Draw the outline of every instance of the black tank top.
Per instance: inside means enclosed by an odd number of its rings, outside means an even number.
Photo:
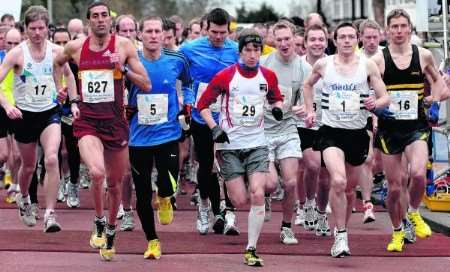
[[[417,108],[417,119],[413,120],[387,120],[379,119],[378,127],[382,130],[392,130],[405,132],[412,131],[428,127],[423,100],[424,96],[425,77],[421,70],[419,51],[417,45],[412,45],[412,52],[413,50],[410,66],[403,70],[398,69],[392,58],[388,47],[386,47],[382,50],[385,64],[385,70],[383,76],[383,80],[386,86],[387,90],[390,94],[394,91],[413,91],[417,92],[418,101]],[[406,101],[391,101],[391,103],[400,103],[399,106],[404,108],[410,106],[403,103]]]

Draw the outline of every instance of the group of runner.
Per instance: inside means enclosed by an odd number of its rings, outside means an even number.
[[[5,163],[14,180],[8,190],[9,201],[17,203],[20,218],[25,225],[32,227],[40,217],[36,194],[38,175],[38,145],[42,147],[43,159],[41,173],[45,194],[44,233],[61,231],[55,212],[56,200],[63,201],[67,192],[67,206],[80,206],[78,187],[81,161],[88,170],[95,210],[90,245],[98,249],[103,260],[111,260],[115,254],[116,227],[119,210],[123,209],[121,230],[133,230],[134,224],[131,204],[133,185],[136,192],[136,210],[148,242],[144,258],[161,258],[161,244],[155,229],[154,205],[160,225],[171,224],[184,163],[194,157],[198,164],[197,176],[199,196],[196,228],[204,236],[211,228],[216,234],[240,235],[234,212],[249,201],[248,240],[244,255],[244,262],[250,266],[263,266],[263,259],[255,253],[264,220],[270,220],[271,194],[281,186],[284,191],[280,229],[280,242],[289,245],[298,243],[292,224],[302,225],[319,236],[331,236],[327,212],[328,204],[334,221],[334,242],[330,251],[333,258],[350,255],[347,225],[354,206],[355,188],[359,183],[364,204],[364,223],[375,221],[375,215],[370,198],[373,173],[384,172],[388,186],[387,206],[393,229],[392,239],[387,246],[388,251],[402,252],[404,243],[431,236],[431,230],[417,211],[425,189],[430,128],[439,118],[439,103],[449,97],[448,76],[439,74],[430,51],[411,44],[412,24],[408,13],[398,8],[387,15],[386,32],[388,46],[379,47],[382,29],[375,21],[366,20],[359,24],[341,23],[329,34],[319,14],[309,14],[302,30],[286,17],[267,28],[259,26],[237,31],[227,12],[219,7],[189,24],[186,40],[181,43],[182,22],[178,15],[169,19],[147,15],[138,22],[131,14],[116,17],[114,28],[109,5],[96,0],[87,9],[86,19],[88,26],[85,34],[82,20],[72,18],[67,28],[58,28],[49,36],[49,18],[47,10],[41,6],[32,6],[24,13],[24,32],[2,21],[0,36],[4,36],[6,54],[0,67],[1,90],[0,95],[0,163]],[[104,192],[106,186],[109,216],[104,215]],[[151,175],[154,164],[158,176]]]

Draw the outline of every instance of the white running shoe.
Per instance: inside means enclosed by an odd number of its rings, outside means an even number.
[[[125,212],[123,208],[123,206],[121,203],[119,206],[118,212],[116,217],[119,221],[120,220],[123,218]]]
[[[16,202],[19,209],[19,215],[21,219],[22,222],[26,225],[30,227],[36,225],[36,219],[34,215],[32,213],[30,199],[29,194],[26,199],[23,198],[21,193],[17,193],[19,194],[16,194]]]
[[[364,224],[372,222],[376,221],[375,220],[374,208],[372,203],[368,202],[369,203],[364,204],[364,211],[363,222]]]
[[[80,206],[79,192],[79,188],[77,184],[73,184],[70,182],[69,181],[67,190],[68,192],[67,199],[66,203],[68,207],[72,208],[76,208]]]
[[[225,221],[224,234],[227,235],[239,235],[240,233],[240,232],[236,224],[236,216],[234,212],[230,211],[226,211],[225,217]]]
[[[36,203],[32,203],[31,205],[31,209],[33,216],[37,219],[35,220],[39,220],[41,218],[39,213],[40,211],[39,205]]]
[[[348,244],[348,237],[347,232],[344,232],[340,233],[335,230],[335,240],[333,245],[331,249],[331,256],[337,258],[341,257],[350,256],[350,252]]]
[[[315,230],[317,222],[315,205],[307,205],[305,204],[304,208],[305,214],[304,221],[304,225],[305,229],[310,231]]]
[[[265,214],[264,221],[267,222],[271,220],[271,211],[272,213],[271,206],[271,197],[269,196],[270,197],[265,197]]]
[[[296,213],[296,217],[294,223],[296,225],[305,225],[305,212],[303,208],[298,207]]]
[[[56,216],[53,210],[49,214],[46,213],[44,217],[44,227],[43,232],[48,233],[58,232],[61,230],[61,226],[59,224],[56,220]]]
[[[317,212],[317,221],[316,230],[315,232],[316,236],[330,236],[331,234],[326,212],[325,214],[321,214]]]
[[[201,203],[200,203],[198,207],[197,225],[197,229],[200,234],[205,235],[208,233],[209,227],[209,212],[210,210],[209,205],[203,207]]]
[[[134,228],[134,218],[133,211],[131,210],[129,211],[124,211],[124,215],[120,226],[120,230],[123,231],[132,231]]]
[[[57,202],[64,202],[65,200],[66,188],[66,184],[64,178],[62,178],[59,183],[57,197]]]
[[[298,240],[295,237],[294,233],[291,228],[283,227],[280,233],[280,241],[284,244],[289,245],[298,244]]]

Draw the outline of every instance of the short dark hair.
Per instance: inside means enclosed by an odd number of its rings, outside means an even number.
[[[6,13],[2,15],[0,19],[1,22],[4,22],[4,20],[10,20],[15,21],[15,19],[13,15]]]
[[[392,12],[391,10],[387,16],[387,26],[389,26],[392,19],[395,18],[402,17],[406,18],[410,26],[412,25],[411,23],[411,19],[409,14],[403,9],[393,9]]]
[[[58,33],[67,33],[69,37],[69,40],[72,40],[71,36],[67,28],[56,28],[52,34],[52,41],[54,41],[55,34]]]
[[[243,49],[247,44],[252,43],[255,47],[259,47],[259,48],[262,53],[263,47],[263,40],[262,38],[257,31],[251,28],[246,28],[241,31],[238,38],[238,45],[239,53],[241,53]]]
[[[163,19],[159,16],[151,15],[149,15],[142,18],[139,23],[139,29],[142,33],[144,27],[144,23],[147,21],[153,20],[160,21],[161,23],[162,28],[164,28],[164,26]]]
[[[45,23],[47,27],[49,23],[49,15],[47,10],[45,7],[38,5],[40,6],[30,6],[26,11],[24,15],[24,20],[26,28],[30,23],[40,20],[43,20]]]
[[[86,15],[87,19],[90,19],[91,14],[90,13],[92,8],[99,6],[103,6],[107,7],[109,16],[110,14],[110,8],[108,4],[100,0],[95,0],[88,6]]]
[[[357,37],[358,36],[358,32],[359,33],[357,29],[352,23],[348,22],[344,22],[340,24],[339,24],[334,31],[334,40],[337,40],[337,33],[339,29],[346,27],[350,27],[354,29],[356,33]]]
[[[167,18],[163,18],[162,23],[163,23],[162,26],[163,31],[167,31],[172,30],[174,35],[176,35],[176,24],[171,20]]]
[[[225,25],[227,25],[229,31],[230,25],[230,17],[227,11],[221,8],[215,8],[208,13],[206,18],[207,22],[207,30],[209,30],[211,22],[212,23],[213,23],[220,26]]]

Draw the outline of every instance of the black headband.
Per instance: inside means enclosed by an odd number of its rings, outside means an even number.
[[[259,35],[253,34],[249,34],[251,35],[245,35],[239,38],[239,52],[241,52],[244,46],[245,46],[250,43],[253,43],[255,46],[262,47],[263,44],[262,39]]]

